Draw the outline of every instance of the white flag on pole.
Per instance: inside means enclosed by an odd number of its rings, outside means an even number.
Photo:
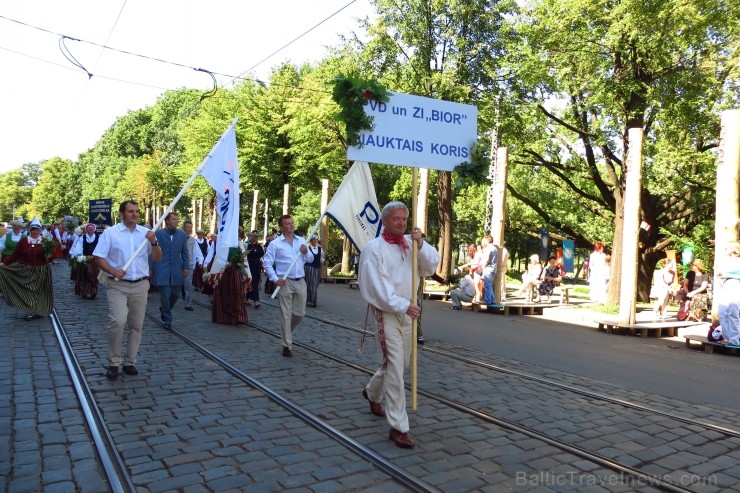
[[[208,162],[202,167],[201,174],[214,189],[217,195],[217,209],[218,215],[216,252],[210,273],[215,274],[223,271],[227,263],[229,248],[238,247],[239,243],[238,235],[239,221],[239,168],[237,158],[237,149],[235,131],[236,120],[234,120],[213,148],[208,157]]]
[[[325,212],[345,233],[354,244],[358,251],[362,250],[367,242],[380,235],[381,227],[380,209],[378,205],[371,173],[367,162],[361,161],[356,161],[351,168],[336,191]]]

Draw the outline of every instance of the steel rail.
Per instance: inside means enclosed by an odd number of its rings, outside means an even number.
[[[562,383],[527,373],[459,355],[442,349],[434,348],[425,345],[422,350],[438,355],[488,369],[494,371],[519,377],[554,387],[587,397],[638,410],[678,421],[686,424],[698,426],[734,437],[740,437],[740,430],[714,424],[688,417],[682,416],[650,406],[632,401],[617,398],[589,390]],[[353,331],[362,332],[362,329],[320,317],[310,315],[306,315],[306,317]],[[268,303],[262,303],[275,308],[277,307]]]
[[[79,363],[73,351],[69,340],[56,310],[52,310],[50,321],[58,342],[64,361],[84,415],[87,426],[94,442],[96,451],[104,469],[111,489],[115,493],[136,493],[136,488],[122,458],[117,449],[100,410],[96,403],[91,390],[87,383]]]
[[[337,441],[356,454],[372,463],[376,467],[405,486],[416,492],[423,493],[439,493],[438,489],[409,474],[388,460],[335,428],[264,384],[190,338],[174,329],[168,331],[206,357],[217,363],[230,374],[245,383],[261,392],[271,400],[320,431]],[[158,325],[163,326],[161,322],[151,315],[146,315]],[[201,306],[207,306],[198,302],[192,301]]]

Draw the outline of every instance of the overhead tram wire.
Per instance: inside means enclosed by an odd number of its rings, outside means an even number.
[[[58,37],[64,37],[70,40],[95,46],[123,54],[156,62],[196,71],[200,71],[230,79],[232,82],[237,79],[253,81],[261,85],[265,84],[261,81],[253,77],[244,77],[243,74],[236,76],[187,65],[163,59],[115,48],[109,46],[63,34],[10,18],[6,16],[0,15],[0,19],[8,21]],[[283,87],[305,91],[320,92],[330,94],[331,92],[327,90],[311,89],[295,85],[271,84],[276,87]],[[330,16],[325,19],[305,33],[306,34],[319,25],[332,17],[342,10],[357,0],[352,1]],[[109,80],[117,80],[127,82],[120,79],[105,77]],[[23,55],[32,58],[38,59],[39,58],[28,55]],[[146,84],[138,84],[143,86],[147,86]],[[22,53],[15,51],[15,53],[22,54]],[[133,82],[128,83],[137,84]]]
[[[91,70],[90,75],[87,82],[83,88],[74,106],[73,112],[76,113],[77,109],[79,106],[89,86],[92,77],[95,73],[98,65],[101,59],[105,49],[112,36],[112,35],[116,28],[119,20],[126,5],[128,0],[124,0],[120,10],[113,24],[105,41],[103,48],[100,52]]]
[[[241,79],[244,75],[274,56],[301,38],[327,21],[351,5],[357,1],[355,0],[351,0],[351,1],[332,14],[304,32],[277,50],[261,60],[255,64],[232,79],[232,81],[238,78]]]

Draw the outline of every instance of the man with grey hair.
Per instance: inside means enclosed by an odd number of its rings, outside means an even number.
[[[363,397],[370,402],[371,414],[386,417],[391,427],[389,437],[399,448],[413,448],[414,444],[408,434],[409,428],[403,376],[405,368],[409,365],[412,345],[412,319],[418,319],[421,312],[419,305],[411,303],[413,289],[412,276],[412,248],[418,248],[417,265],[420,278],[432,275],[435,271],[440,258],[436,249],[423,240],[421,229],[413,227],[410,235],[405,235],[408,218],[408,209],[402,202],[391,202],[383,208],[381,215],[384,228],[380,236],[368,242],[362,251],[359,264],[359,286],[362,297],[371,306],[376,324],[377,337],[382,363],[363,391]],[[385,410],[380,402],[385,398]]]

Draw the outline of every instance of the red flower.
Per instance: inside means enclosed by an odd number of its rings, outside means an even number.
[[[371,90],[367,89],[365,89],[361,94],[362,97],[367,100],[373,99],[373,94]]]

